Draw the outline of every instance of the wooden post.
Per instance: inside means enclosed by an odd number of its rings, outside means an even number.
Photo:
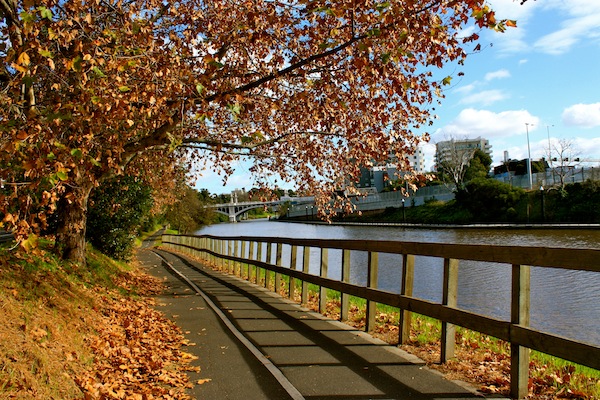
[[[227,255],[228,249],[228,241],[224,240],[221,240],[220,243],[220,253],[219,251],[221,262],[221,268],[223,271],[227,271],[228,267],[228,260],[224,257]]]
[[[233,254],[233,244],[231,240],[228,240],[228,256],[230,256],[230,258]],[[234,264],[232,260],[228,259],[228,271],[229,273],[233,273],[234,269]]]
[[[238,240],[234,240],[233,246],[234,244],[233,252],[233,256],[235,257],[239,257],[239,242]],[[233,265],[233,274],[236,276],[240,276],[240,263],[236,262],[234,262]]]
[[[212,262],[217,268],[218,266],[218,256],[216,255],[218,251],[219,240],[217,239],[211,239],[213,256],[212,257]]]
[[[342,255],[342,274],[341,278],[343,282],[349,283],[350,279],[351,251],[344,248]],[[342,321],[347,321],[349,312],[349,295],[342,292],[340,295],[341,302],[340,319]]]
[[[303,264],[302,271],[305,273],[309,273],[310,257],[310,246],[304,246],[303,251]],[[307,304],[308,300],[308,282],[302,280],[301,297],[301,304]]]
[[[212,257],[214,257],[214,263],[217,269],[219,268],[219,262],[220,262],[218,254],[219,252],[220,241],[219,239],[215,239],[214,241],[213,239],[213,252],[216,254]]]
[[[246,258],[246,244],[247,242],[245,240],[241,242],[241,252],[240,254],[241,258]],[[245,279],[244,277],[243,264],[240,264],[240,277]],[[249,275],[249,271],[248,270],[248,275],[246,276],[248,279]],[[248,265],[246,262],[246,266],[248,267]]]
[[[259,241],[257,244],[257,252],[256,259],[257,261],[261,261],[262,259],[262,242]],[[258,285],[260,282],[260,274],[259,267],[257,266],[255,266],[255,283]]]
[[[372,288],[377,288],[378,284],[378,252],[368,252],[368,268],[367,283],[367,287]],[[366,309],[366,324],[365,331],[369,332],[375,327],[376,313],[376,302],[367,300]]]
[[[203,254],[203,259],[208,262],[209,258],[207,251],[208,250],[210,249],[210,243],[208,238],[203,238],[202,245],[203,245],[203,249],[205,250]]]
[[[282,266],[282,247],[283,247],[282,243],[277,243],[276,250],[276,257],[275,264],[278,266]],[[281,289],[281,273],[276,272],[275,275],[274,292],[279,293]]]
[[[328,248],[321,248],[320,271],[320,276],[326,278],[328,274]],[[320,287],[319,294],[319,313],[326,313],[327,299],[327,287]]]
[[[271,263],[272,249],[272,243],[268,241],[267,245],[267,249],[266,258],[265,262],[268,264]],[[272,272],[267,269],[265,269],[265,279],[264,286],[265,288],[269,288],[269,282],[271,273]]]
[[[413,293],[414,279],[415,257],[414,255],[407,254],[403,254],[403,263],[401,289],[400,294],[406,296],[412,297]],[[410,336],[412,313],[409,311],[401,309],[399,315],[399,344],[403,344],[408,343]]]
[[[530,320],[530,266],[522,265],[512,265],[512,272],[511,312],[511,323],[516,325],[529,326]],[[511,397],[517,399],[525,398],[528,394],[529,368],[530,349],[511,343]]]
[[[458,282],[458,269],[459,261],[456,259],[449,259],[444,259],[443,289],[442,304],[451,307],[457,307]],[[441,338],[441,363],[446,363],[449,359],[454,357],[455,352],[456,332],[456,327],[452,324],[442,321]]]
[[[249,254],[248,258],[249,260],[253,260],[254,258],[254,246],[255,242],[254,241],[250,241],[249,246]],[[251,263],[248,263],[248,281],[251,282]]]
[[[291,249],[290,264],[290,269],[295,270],[297,269],[297,252],[298,248],[296,245],[292,245]],[[295,278],[294,278],[290,276],[289,278],[288,289],[288,297],[293,300],[294,299],[295,291]]]

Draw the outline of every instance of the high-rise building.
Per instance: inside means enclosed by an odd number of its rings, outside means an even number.
[[[461,159],[465,157],[471,158],[475,150],[480,150],[491,156],[492,154],[491,146],[488,140],[480,137],[473,139],[450,140],[438,142],[436,145],[435,162],[436,169],[439,170],[439,165],[445,162],[455,162],[456,159]]]
[[[398,179],[404,171],[399,167],[397,158],[393,155],[391,155],[385,165],[376,166],[369,168],[364,168],[362,171],[362,175],[358,184],[358,187],[363,188],[375,188],[380,192],[392,180]],[[406,157],[415,173],[421,174],[425,172],[425,157],[423,149],[419,145],[414,154]]]

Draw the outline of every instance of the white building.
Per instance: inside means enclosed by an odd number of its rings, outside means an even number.
[[[479,137],[474,139],[451,140],[438,142],[436,145],[435,162],[435,166],[436,170],[439,170],[438,166],[444,162],[452,162],[457,159],[461,159],[465,156],[471,157],[476,150],[481,150],[492,157],[492,147],[487,139]]]
[[[368,169],[364,168],[358,187],[363,188],[376,188],[378,192],[381,192],[385,186],[389,184],[390,181],[399,179],[401,176],[403,171],[399,171],[398,168],[397,157],[391,155],[386,165],[375,166]],[[415,173],[421,174],[425,172],[425,155],[421,146],[419,146],[413,155],[406,156],[411,166]]]

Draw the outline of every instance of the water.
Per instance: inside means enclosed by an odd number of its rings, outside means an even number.
[[[418,242],[580,248],[591,248],[600,249],[600,230],[517,230],[495,229],[416,229],[391,227],[316,225],[259,220],[232,224],[219,224],[203,228],[196,234],[209,234],[219,236],[251,236],[323,239],[393,240]],[[600,346],[600,273],[533,267],[531,274],[531,324],[533,328]],[[460,261],[459,272],[458,306],[463,309],[506,320],[510,319],[510,265],[470,261]],[[443,259],[429,257],[417,257],[415,261],[414,297],[441,302]],[[400,255],[381,254],[379,260],[379,288],[398,293],[400,289],[402,262]],[[351,283],[364,285],[366,281],[367,254],[363,252],[352,252]],[[329,265],[328,276],[334,279],[341,279],[341,251],[329,250]],[[310,273],[318,274],[320,253],[318,249],[312,248],[310,257],[311,265]],[[283,247],[283,265],[289,267],[290,250],[288,245]],[[298,253],[298,266],[302,264],[302,254]],[[266,248],[261,259],[266,260]]]

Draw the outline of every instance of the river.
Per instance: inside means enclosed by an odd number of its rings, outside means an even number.
[[[257,220],[233,224],[227,223],[208,226],[195,233],[222,236],[251,236],[326,239],[392,240],[418,242],[550,247],[591,248],[600,249],[600,230],[543,229],[539,230],[477,229],[429,229],[394,227],[324,225],[280,222]],[[600,273],[533,267],[531,275],[531,327],[596,345],[600,345]],[[462,261],[459,268],[458,307],[471,311],[508,320],[510,313],[510,265],[468,261]],[[429,257],[417,257],[415,261],[414,296],[427,300],[440,302],[442,295],[442,259]],[[398,293],[400,288],[401,260],[399,256],[382,254],[379,260],[379,288]],[[351,269],[351,283],[365,284],[367,255],[357,252],[353,255]],[[341,251],[329,250],[329,278],[340,279]],[[318,274],[319,249],[311,249],[311,273]],[[283,266],[289,266],[289,246],[283,246]]]

